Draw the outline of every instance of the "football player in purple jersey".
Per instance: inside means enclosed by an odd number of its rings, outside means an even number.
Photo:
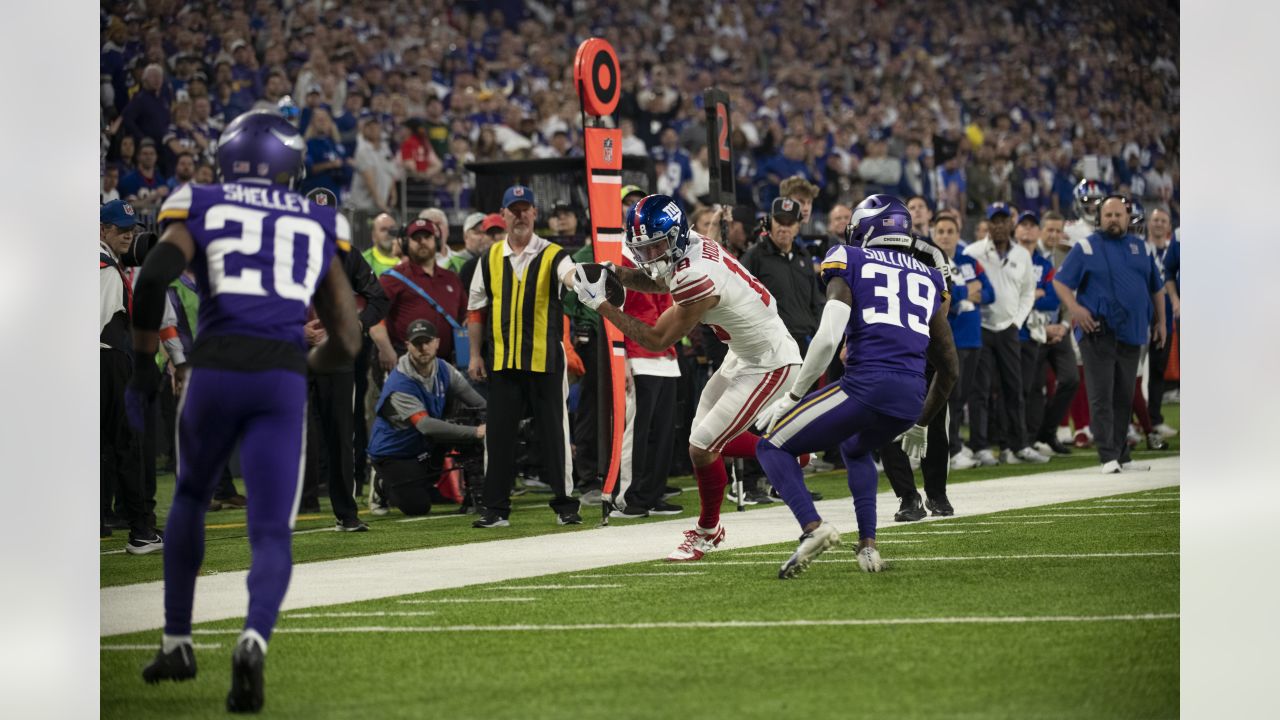
[[[249,600],[244,629],[232,654],[232,684],[225,704],[231,712],[257,712],[263,705],[263,665],[268,642],[291,576],[291,533],[297,512],[303,474],[307,367],[322,371],[349,364],[360,346],[360,329],[352,291],[336,253],[349,250],[350,226],[332,207],[308,200],[293,189],[301,177],[306,147],[296,128],[275,112],[257,111],[238,116],[223,132],[216,152],[222,185],[186,185],[170,196],[161,208],[162,239],[148,256],[136,283],[133,322],[136,366],[126,399],[132,422],[138,423],[155,395],[159,377],[154,359],[166,287],[189,266],[195,275],[200,299],[197,336],[177,419],[177,474],[175,495],[166,525],[164,634],[159,652],[142,673],[147,682],[194,679],[196,672],[191,633],[195,581],[204,555],[204,516],[223,469],[238,440],[248,497],[247,518],[252,560],[247,580]],[[329,338],[308,352],[303,330],[312,300]]]
[[[849,244],[831,248],[820,267],[827,297],[819,328],[790,390],[761,415],[756,426],[765,431],[756,453],[772,484],[792,510],[803,530],[798,549],[782,566],[778,576],[784,580],[804,571],[819,554],[840,542],[839,530],[818,515],[795,457],[839,444],[845,462],[859,530],[858,564],[864,571],[877,572],[884,566],[875,545],[877,473],[870,452],[899,437],[907,454],[917,458],[925,455],[928,423],[944,408],[958,373],[958,359],[947,318],[949,307],[948,281],[937,248],[911,236],[911,216],[901,201],[889,195],[872,195],[856,207],[849,226]],[[843,333],[846,341],[845,373],[839,380],[802,398],[828,365]],[[926,389],[925,359],[936,369]]]

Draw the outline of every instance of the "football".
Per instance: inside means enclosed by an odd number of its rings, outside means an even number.
[[[626,291],[623,285],[614,273],[608,271],[604,265],[597,263],[583,263],[582,267],[585,275],[590,282],[594,282],[598,280],[602,272],[607,274],[606,285],[606,301],[617,307],[621,307],[625,301]]]

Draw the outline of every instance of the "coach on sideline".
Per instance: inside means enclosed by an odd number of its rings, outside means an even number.
[[[1141,346],[1146,344],[1154,327],[1153,345],[1163,347],[1166,337],[1163,277],[1153,252],[1143,239],[1128,234],[1129,210],[1125,197],[1113,195],[1105,198],[1099,207],[1098,229],[1077,243],[1068,254],[1054,280],[1054,289],[1074,320],[1084,333],[1080,342],[1093,431],[1104,473],[1151,469],[1131,461],[1126,439]]]

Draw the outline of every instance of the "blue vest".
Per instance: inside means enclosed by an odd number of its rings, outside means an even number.
[[[449,367],[443,360],[438,360],[433,386],[430,390],[417,381],[409,377],[396,368],[388,375],[375,409],[377,415],[370,436],[367,452],[370,457],[377,459],[405,459],[416,458],[431,451],[432,443],[412,425],[398,429],[382,416],[381,411],[389,396],[395,391],[419,398],[432,418],[442,419],[450,383]]]

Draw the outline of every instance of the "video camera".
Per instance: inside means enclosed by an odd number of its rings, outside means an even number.
[[[138,267],[142,265],[148,252],[158,243],[159,237],[155,232],[144,231],[135,234],[129,249],[120,255],[119,262],[123,267]]]

